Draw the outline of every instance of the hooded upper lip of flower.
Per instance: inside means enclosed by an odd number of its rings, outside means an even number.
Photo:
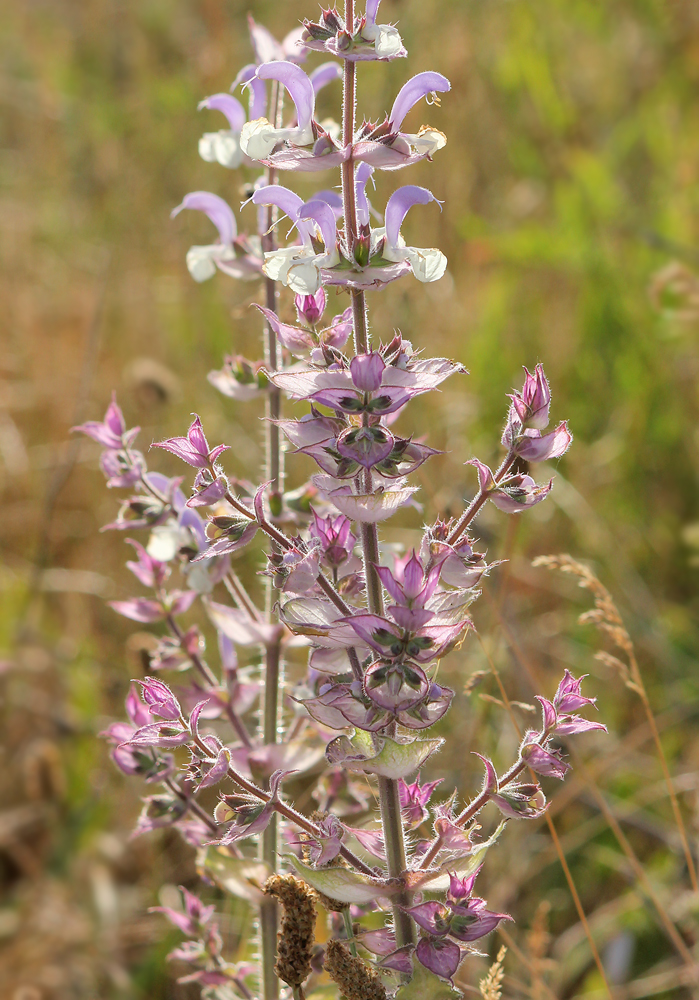
[[[415,134],[400,131],[408,111],[423,98],[450,90],[450,83],[444,75],[431,71],[420,73],[409,80],[399,91],[390,113],[380,126],[365,126],[355,135],[353,147],[340,148],[328,133],[314,121],[316,89],[312,79],[300,67],[285,61],[266,62],[258,67],[255,75],[258,80],[276,80],[288,90],[296,109],[296,124],[278,129],[264,116],[248,122],[242,128],[240,141],[243,152],[251,158],[282,169],[317,170],[337,166],[351,155],[356,162],[363,161],[382,169],[395,169],[409,165],[431,155],[446,144],[446,137],[436,129],[424,126]],[[275,150],[282,143],[284,148]]]
[[[441,278],[446,270],[447,260],[444,254],[436,248],[427,249],[407,246],[399,231],[409,209],[416,204],[426,205],[433,201],[441,204],[428,189],[414,185],[406,185],[396,190],[390,197],[387,203],[385,216],[384,241],[381,253],[384,259],[395,262],[407,260],[415,277],[424,282],[429,282]],[[377,237],[380,231],[375,232]]]
[[[280,185],[267,185],[255,191],[252,198],[254,205],[275,205],[291,219],[303,243],[266,252],[263,269],[268,276],[283,283],[299,294],[312,295],[321,287],[321,281],[329,284],[352,285],[366,280],[384,282],[393,280],[410,269],[418,280],[429,282],[442,278],[448,260],[440,250],[406,246],[400,232],[404,220],[411,207],[438,201],[428,189],[413,185],[403,186],[392,194],[386,206],[385,226],[371,230],[368,265],[364,268],[353,259],[351,269],[341,266],[337,229],[341,207],[335,204],[330,192],[322,192],[305,202],[295,193]],[[370,208],[365,189],[374,169],[369,164],[359,164],[355,180],[359,221],[362,226],[369,227]],[[395,267],[386,267],[385,261],[391,262]],[[325,252],[318,252],[321,241]],[[381,267],[374,266],[379,256]],[[344,247],[345,265],[348,258]]]
[[[269,185],[258,189],[251,198],[254,204],[278,207],[291,219],[299,233],[302,243],[265,253],[263,269],[268,276],[285,284],[298,294],[314,295],[321,286],[321,271],[335,266],[340,259],[337,247],[336,210],[325,198],[315,197],[306,203],[295,193],[280,185]],[[324,252],[318,252],[317,247],[321,240],[324,246]]]
[[[187,266],[193,278],[200,282],[212,277],[217,267],[232,276],[246,280],[258,277],[262,266],[261,256],[256,253],[251,241],[247,241],[242,237],[238,237],[236,221],[232,211],[226,202],[218,196],[209,192],[197,191],[186,195],[181,204],[171,211],[172,219],[184,209],[192,209],[202,211],[218,229],[219,242],[202,246],[192,246],[187,254]]]

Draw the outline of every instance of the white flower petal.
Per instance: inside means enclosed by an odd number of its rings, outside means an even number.
[[[297,294],[306,295],[312,295],[317,292],[321,284],[319,267],[317,263],[318,258],[311,259],[300,259],[292,263],[287,272],[285,284]]]
[[[234,169],[241,165],[243,154],[240,144],[240,134],[230,130],[222,130],[215,134],[214,149],[215,147],[215,158],[221,165],[230,169]]]
[[[440,131],[429,126],[423,125],[419,130],[417,134],[402,133],[402,135],[411,145],[415,153],[422,155],[426,154],[432,156],[434,152],[442,148],[446,145],[447,139],[446,135]]]
[[[267,159],[279,142],[287,141],[297,146],[305,146],[311,144],[314,140],[312,128],[274,128],[266,118],[261,118],[246,123],[243,127],[240,137],[240,145],[243,152],[252,159],[259,160]]]
[[[252,159],[262,159],[267,158],[275,146],[280,141],[278,133],[282,130],[276,130],[266,118],[261,118],[246,123],[243,127],[240,138],[240,145],[244,153]]]
[[[206,133],[199,139],[198,149],[200,157],[207,162],[215,162],[217,158],[216,155],[216,145],[217,133]]]
[[[215,248],[211,246],[192,246],[188,251],[186,255],[186,264],[190,274],[198,282],[202,282],[213,277],[216,271],[216,266],[214,262],[214,255],[210,252]]]
[[[403,49],[403,44],[400,34],[394,26],[386,25],[375,26],[378,30],[375,40],[375,49],[376,53],[379,58],[390,58],[400,53]]]
[[[286,284],[286,275],[300,248],[294,247],[288,247],[265,253],[265,258],[263,266],[264,273],[271,279]]]
[[[447,265],[447,258],[438,248],[415,248],[407,247],[404,255],[410,263],[414,275],[420,282],[431,282],[439,279],[444,275]]]

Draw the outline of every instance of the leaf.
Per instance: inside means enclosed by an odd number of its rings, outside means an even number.
[[[266,880],[272,873],[268,865],[258,860],[232,857],[226,850],[213,847],[200,848],[197,858],[197,869],[200,875],[208,877],[229,894],[257,905],[263,899],[262,886]]]
[[[392,779],[405,778],[420,768],[432,753],[438,749],[444,741],[439,738],[427,740],[416,739],[405,743],[400,743],[393,739],[386,737],[377,738],[377,750],[369,733],[359,730],[349,737],[342,735],[331,741],[326,748],[326,757],[331,764],[338,765],[348,770],[379,775]]]
[[[378,878],[374,878],[343,868],[335,868],[315,869],[306,865],[293,855],[285,855],[286,859],[295,867],[299,875],[311,886],[333,899],[352,904],[363,905],[374,901],[379,897],[387,897],[401,890],[399,882],[390,883]]]
[[[410,982],[400,987],[395,996],[395,1000],[461,1000],[463,995],[460,990],[455,990],[452,986],[424,967],[417,959],[413,956],[413,974]]]
[[[431,891],[445,890],[449,888],[450,882],[449,876],[452,872],[462,879],[472,874],[481,864],[489,848],[495,844],[507,824],[503,820],[488,840],[475,844],[470,852],[459,856],[453,856],[433,869],[412,872],[408,873],[406,880],[409,890],[424,889]]]

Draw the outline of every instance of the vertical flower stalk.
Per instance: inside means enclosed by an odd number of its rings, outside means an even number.
[[[407,869],[405,843],[401,813],[398,783],[396,779],[378,776],[380,813],[386,851],[387,870],[391,878],[402,878]],[[382,617],[384,613],[383,590],[377,570],[380,561],[379,553],[378,526],[374,523],[361,522],[361,545],[369,613]],[[357,260],[360,253],[356,199],[356,173],[354,160],[351,156],[342,165],[343,212],[345,223],[345,241],[349,257]],[[354,139],[356,110],[356,62],[347,58],[344,63],[343,86],[343,145],[350,148]],[[367,354],[370,350],[366,296],[363,289],[351,289],[354,348],[357,355]],[[410,906],[410,893],[402,892],[392,906],[397,947],[404,947],[416,943],[415,925],[406,909]],[[372,469],[368,467],[360,473],[361,491],[367,495],[373,494]],[[345,0],[345,26],[353,26],[355,22],[355,0]],[[387,735],[394,736],[395,724],[390,724],[386,730]],[[367,424],[366,412],[362,421]]]
[[[256,976],[263,1000],[279,1000],[281,978],[301,1000],[322,966],[314,940],[310,887],[344,919],[333,921],[324,967],[348,1000],[382,1000],[418,973],[428,995],[441,995],[476,942],[507,918],[473,893],[478,864],[503,827],[479,842],[473,820],[489,802],[510,820],[540,817],[547,803],[538,782],[516,781],[525,769],[562,781],[568,769],[554,738],[604,728],[576,714],[595,700],[581,695],[580,680],[567,673],[552,700],[541,698],[542,726],[526,733],[514,764],[500,775],[486,757],[483,790],[459,812],[455,797],[427,808],[438,782],[421,783],[419,771],[443,741],[425,734],[448,711],[454,692],[436,682],[438,664],[468,633],[479,580],[491,570],[469,531],[486,503],[515,515],[544,500],[552,487],[512,471],[518,459],[527,464],[563,456],[572,440],[564,422],[548,433],[550,390],[540,364],[511,400],[502,441],[506,454],[495,473],[474,457],[479,489],[459,518],[426,525],[419,547],[400,556],[380,550],[378,525],[412,500],[408,477],[436,451],[396,430],[398,415],[411,400],[466,370],[457,361],[425,357],[399,334],[373,348],[370,344],[366,293],[411,274],[422,283],[441,279],[448,263],[439,249],[407,246],[400,230],[408,210],[437,201],[428,189],[408,184],[392,192],[379,226],[365,190],[375,169],[394,171],[432,157],[447,138],[429,125],[409,134],[402,125],[411,108],[450,90],[449,81],[436,71],[419,73],[404,84],[383,122],[356,122],[357,73],[360,62],[406,57],[396,26],[376,23],[379,0],[368,0],[362,13],[345,0],[344,17],[332,8],[280,41],[249,19],[255,59],[235,79],[250,90],[249,115],[231,94],[212,95],[200,107],[226,115],[230,127],[202,136],[200,154],[227,169],[264,167],[252,185],[258,236],[239,235],[235,216],[224,200],[208,192],[191,192],[178,208],[202,211],[219,232],[215,242],[189,248],[185,262],[196,282],[221,272],[239,280],[262,280],[263,361],[230,356],[209,382],[238,403],[265,396],[265,482],[257,488],[224,469],[225,443],[211,447],[196,415],[186,434],[156,444],[196,471],[188,499],[176,480],[150,470],[114,399],[103,419],[77,428],[103,446],[100,463],[109,487],[130,491],[110,529],[149,532],[129,568],[149,594],[111,602],[112,609],[131,620],[168,628],[147,664],[150,671],[192,672],[187,686],[172,688],[157,676],[135,681],[125,702],[128,721],[113,723],[105,733],[118,768],[160,788],[145,798],[138,832],[171,825],[198,848],[206,875],[226,889],[247,880],[252,849],[272,875],[257,899],[260,946],[256,964],[229,964],[209,911],[185,896],[188,915],[167,914],[190,938],[176,953],[194,969],[185,980],[254,996],[246,977]],[[267,537],[267,607],[259,611],[229,561],[260,532]],[[294,722],[282,732],[283,652],[292,635],[309,647],[307,675],[293,687]],[[305,200],[279,182],[279,173],[341,170],[342,198],[328,185]],[[321,470],[297,490],[285,493],[282,436]],[[322,86],[343,79],[342,124],[315,119],[315,96]],[[197,600],[217,633],[220,670],[216,671],[202,631],[182,619]],[[285,779],[298,771],[320,807],[311,819],[289,800]],[[263,651],[260,683],[237,663],[237,648]],[[384,928],[362,928],[363,908],[377,904],[387,912]],[[325,320],[332,285],[349,293],[349,307]],[[282,416],[282,393],[308,407],[297,419]],[[314,49],[334,57],[306,73],[299,65]],[[284,287],[294,293],[298,325],[284,321]],[[211,816],[198,794],[217,785],[220,798]],[[367,820],[368,780],[380,806]],[[445,901],[424,898],[448,878]],[[291,222],[285,245],[279,245],[278,220]],[[257,730],[244,717],[261,701]],[[239,861],[246,871],[239,879],[225,876]],[[279,859],[282,834],[292,851]],[[286,91],[294,109],[282,109]],[[168,584],[174,570],[181,586]]]
[[[280,438],[279,421],[281,417],[281,390],[271,382],[265,397],[265,477],[269,481],[268,505],[273,517],[281,514],[284,483],[284,459]],[[276,745],[279,737],[279,720],[282,683],[281,633],[278,629],[273,639],[265,645],[265,660],[261,735],[264,747]],[[263,1000],[277,1000],[279,993],[279,982],[275,968],[278,916],[278,907],[273,894],[268,894],[260,903],[260,940],[262,967]],[[278,822],[275,814],[260,838],[260,857],[273,873],[277,866],[278,836]],[[276,372],[281,366],[281,348],[273,323],[265,319],[263,337],[265,362],[269,372]],[[261,237],[263,253],[273,252],[276,248],[275,228],[277,209],[271,203],[266,210],[266,228]],[[276,81],[272,83],[271,97],[272,119],[276,127],[280,127],[283,105],[283,89]],[[278,294],[276,281],[266,275],[264,281],[265,308],[276,315]],[[266,585],[266,614],[271,617],[275,591],[275,577],[268,577]],[[268,186],[278,183],[277,172],[272,166],[266,169],[266,179]],[[269,539],[269,549],[272,554],[279,554],[279,544],[273,539]]]

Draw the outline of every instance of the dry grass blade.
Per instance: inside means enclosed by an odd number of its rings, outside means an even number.
[[[495,961],[491,966],[486,975],[479,983],[479,991],[483,1000],[501,1000],[502,996],[502,985],[505,973],[503,964],[505,955],[507,951],[507,947],[504,944],[499,950]]]
[[[589,591],[593,596],[595,608],[581,615],[579,620],[583,623],[591,623],[608,636],[616,647],[626,655],[627,664],[617,657],[605,652],[598,654],[598,658],[619,672],[625,685],[640,697],[649,723],[667,786],[674,816],[681,839],[691,885],[694,892],[699,892],[696,869],[683,818],[653,712],[648,697],[630,636],[611,595],[589,568],[566,554],[537,557],[533,562],[533,566],[555,569],[577,578],[580,587]]]
[[[497,931],[504,941],[508,948],[529,972],[534,982],[537,974],[536,965],[518,946],[510,934],[503,925],[499,925]],[[555,994],[542,978],[535,982],[539,992],[537,993],[533,987],[531,995],[536,998],[545,996],[550,1000],[558,1000]]]
[[[587,780],[588,786],[607,822],[629,862],[639,882],[652,902],[671,941],[686,964],[694,982],[699,982],[699,968],[690,951],[671,919],[649,880],[644,868],[630,843],[623,832],[619,823],[593,778],[589,774],[584,763],[575,749],[570,747],[570,751],[575,763]]]
[[[607,980],[601,958],[595,942],[574,881],[559,840],[557,832],[550,816],[547,811],[544,815],[577,912],[587,938],[594,961],[610,1000],[614,1000],[613,994]],[[503,701],[513,725],[520,738],[522,734],[519,725],[512,709],[512,705],[490,654],[479,634],[479,640],[492,672],[496,679]],[[537,780],[536,775],[530,770],[533,780]]]

